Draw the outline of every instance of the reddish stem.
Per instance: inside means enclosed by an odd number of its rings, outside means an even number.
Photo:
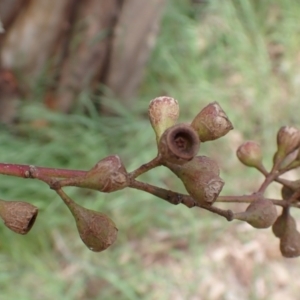
[[[33,168],[37,170],[40,175],[45,177],[62,178],[70,178],[75,177],[82,176],[86,174],[86,171],[77,170],[73,170],[54,168],[38,167],[31,165],[12,164],[8,163],[0,163],[0,174],[25,178],[29,178],[30,176],[30,169]]]

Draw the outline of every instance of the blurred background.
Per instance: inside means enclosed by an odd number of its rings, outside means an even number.
[[[212,157],[219,163],[225,184],[221,195],[234,195],[252,193],[264,179],[254,170],[248,169],[239,163],[235,154],[237,147],[247,139],[257,140],[263,146],[266,166],[270,168],[273,154],[276,149],[276,133],[280,126],[287,125],[299,126],[300,68],[300,3],[296,0],[275,1],[267,0],[148,0],[87,0],[1,0],[0,5],[0,17],[3,28],[0,38],[0,154],[2,162],[29,164],[41,166],[88,170],[99,160],[110,154],[119,154],[130,172],[156,155],[155,136],[147,118],[147,109],[150,99],[167,94],[179,100],[181,110],[180,122],[190,121],[209,102],[218,101],[236,128],[222,139],[201,145],[200,154]],[[1,299],[35,300],[70,299],[170,299],[174,300],[297,299],[299,294],[298,276],[300,264],[299,259],[283,259],[279,251],[279,242],[269,230],[255,230],[246,224],[236,221],[229,223],[222,218],[196,208],[188,209],[183,205],[173,206],[148,194],[128,189],[107,195],[83,189],[67,188],[67,192],[77,202],[86,207],[104,212],[115,221],[119,229],[118,241],[103,253],[93,253],[86,248],[79,238],[72,216],[57,195],[41,182],[1,176],[0,199],[29,201],[41,209],[36,224],[27,236],[18,236],[1,226],[0,251],[1,272],[0,277]],[[184,192],[182,185],[167,169],[161,167],[141,176],[142,180],[173,190]],[[268,191],[268,196],[280,198],[280,186],[274,185]],[[293,171],[286,175],[291,179],[299,178],[299,171]],[[227,205],[236,211],[244,209],[241,205]],[[294,216],[300,220],[300,213],[293,212]]]

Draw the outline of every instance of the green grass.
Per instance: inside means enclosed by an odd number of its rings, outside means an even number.
[[[180,121],[190,121],[203,106],[213,101],[218,101],[234,124],[235,130],[220,140],[202,145],[200,152],[216,159],[222,168],[221,174],[226,183],[223,194],[241,194],[251,192],[263,179],[254,170],[248,170],[237,161],[234,150],[246,139],[253,139],[262,143],[265,152],[266,164],[270,168],[277,129],[283,125],[300,125],[297,112],[299,108],[300,26],[299,22],[300,6],[296,0],[287,0],[282,2],[241,0],[209,1],[201,6],[190,6],[187,1],[172,0],[166,8],[158,41],[148,65],[146,76],[134,108],[130,111],[111,98],[105,102],[119,112],[119,117],[98,116],[85,92],[80,95],[77,109],[71,115],[59,115],[45,110],[37,101],[24,105],[20,114],[20,125],[13,128],[1,128],[0,141],[1,161],[73,169],[89,169],[99,160],[110,154],[119,154],[129,171],[148,161],[156,154],[154,134],[145,116],[149,100],[165,93],[178,99],[181,107]],[[100,254],[90,252],[79,239],[72,217],[58,197],[41,182],[1,176],[0,199],[25,199],[41,208],[36,225],[27,236],[16,236],[1,226],[0,253],[1,268],[0,277],[1,299],[33,300],[38,299],[217,299],[273,299],[280,292],[281,298],[296,297],[297,283],[293,276],[299,266],[298,260],[286,261],[278,253],[278,242],[269,231],[255,231],[240,223],[229,223],[202,210],[170,205],[147,194],[131,190],[105,194],[71,188],[67,191],[77,202],[87,207],[105,212],[115,221],[119,229],[118,240],[112,247]],[[166,169],[160,168],[143,176],[143,180],[173,189],[182,188]],[[273,276],[275,271],[287,277]],[[89,111],[89,117],[84,116],[82,110]]]

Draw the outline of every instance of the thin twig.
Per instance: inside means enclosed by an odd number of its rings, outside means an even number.
[[[156,157],[149,162],[142,165],[138,168],[130,173],[129,174],[130,177],[134,179],[146,172],[161,165],[161,157],[162,156],[158,155]]]
[[[178,193],[155,186],[135,180],[131,180],[129,187],[147,192],[169,202],[170,203],[176,205],[181,203],[187,206],[188,207],[193,207],[195,206],[195,202],[192,197],[182,194]]]

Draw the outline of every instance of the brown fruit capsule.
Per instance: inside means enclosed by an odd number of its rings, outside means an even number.
[[[286,230],[287,227],[288,229],[288,231],[297,229],[296,228],[296,222],[294,218],[290,215],[289,208],[283,208],[281,215],[278,217],[272,227],[272,230],[275,236],[279,238],[281,238]]]
[[[232,124],[223,110],[220,105],[216,102],[212,102],[202,109],[198,115],[194,119],[190,125],[195,129],[198,134],[201,141],[204,142],[214,140],[226,135],[229,131],[233,129]]]
[[[159,141],[158,147],[158,151],[161,156],[162,163],[184,164],[193,159],[197,154],[199,150],[200,146],[200,142],[197,134],[193,128],[188,125],[184,124],[178,124],[169,128],[164,132]]]
[[[3,219],[5,226],[15,232],[23,235],[28,233],[34,224],[38,213],[38,208],[26,202],[16,201],[8,201],[0,200],[0,217]]]
[[[115,191],[120,190],[128,186],[128,175],[126,170],[119,156],[117,155],[111,155],[99,161],[92,169],[87,172],[85,176],[74,177],[61,180],[59,182],[60,187],[69,186],[74,186],[98,190],[102,192],[107,192],[107,193]]]
[[[211,204],[215,201],[222,189],[224,184],[223,180],[219,176],[219,168],[216,162],[209,158],[204,156],[197,156],[192,160],[184,165],[166,164],[164,165],[167,167],[181,179],[187,191],[194,199],[198,204]]]
[[[245,221],[252,226],[259,229],[267,228],[273,225],[277,217],[277,211],[275,205],[269,200],[262,198],[252,202],[247,208],[246,211],[239,213],[235,213],[234,215],[234,219],[239,219],[237,220]]]
[[[280,232],[280,250],[283,256],[287,258],[291,258],[300,256],[300,234],[294,226],[292,222],[287,222],[282,232]]]
[[[110,245],[114,243],[117,237],[118,230],[115,224],[109,217],[102,213],[85,208],[81,206],[76,203],[70,198],[60,189],[56,191],[60,196],[67,206],[73,215],[75,220],[78,231],[81,238],[85,245],[91,250],[95,252],[99,252],[107,249]]]
[[[299,189],[300,189],[300,180],[296,180],[294,181],[288,181],[289,185],[290,186],[283,186],[281,190],[282,199],[287,200]],[[300,198],[300,197],[298,197],[297,199],[299,202]]]

